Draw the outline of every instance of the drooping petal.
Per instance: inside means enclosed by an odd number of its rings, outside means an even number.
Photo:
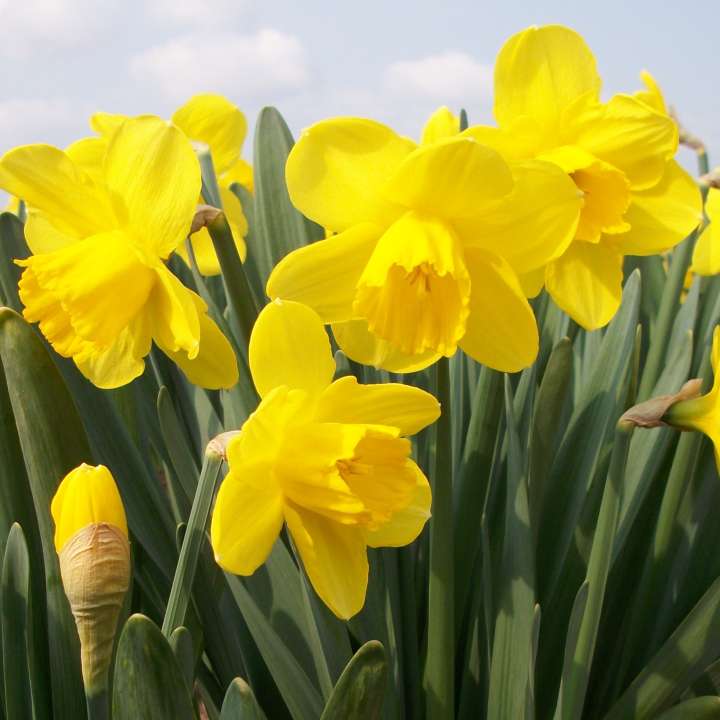
[[[0,188],[24,200],[29,207],[41,211],[50,219],[58,231],[78,239],[110,229],[115,226],[114,216],[107,197],[71,159],[65,152],[48,145],[28,145],[16,148],[6,153],[0,160]]]
[[[582,202],[581,193],[565,172],[551,163],[538,161],[529,161],[512,165],[515,184],[512,193],[485,211],[472,218],[454,223],[465,247],[480,247],[505,258],[518,273],[527,273],[546,264],[562,254],[572,241],[577,227]]]
[[[283,521],[283,497],[270,466],[262,463],[233,465],[219,489],[211,521],[211,541],[216,561],[224,570],[241,575],[251,575],[266,559],[279,535]]]
[[[152,339],[148,319],[141,313],[120,333],[115,341],[106,349],[92,348],[81,349],[73,358],[82,374],[98,387],[105,389],[112,389],[126,385],[143,373],[145,366],[144,359],[150,351]]]
[[[266,291],[271,300],[278,298],[301,302],[313,308],[325,323],[349,320],[353,315],[352,305],[355,297],[357,283],[382,233],[375,225],[362,224],[343,232],[295,250],[287,255],[275,266],[268,279]]]
[[[441,355],[435,349],[430,349],[418,354],[406,353],[370,332],[366,320],[356,319],[332,325],[333,334],[339,346],[347,357],[359,363],[397,373],[407,373],[419,371],[433,364]]]
[[[155,273],[142,263],[121,232],[114,231],[93,236],[50,253],[35,255],[18,262],[31,273],[38,288],[62,304],[76,333],[85,339],[106,347],[112,344],[119,334],[142,309],[155,285]],[[20,296],[30,316],[42,315],[42,311],[35,308],[36,303],[43,303],[42,298],[28,292],[21,283]]]
[[[622,294],[622,255],[611,246],[605,243],[594,244],[582,242],[577,242],[572,244],[563,256],[546,267],[546,288],[558,306],[566,312],[580,325],[587,330],[594,330],[604,326],[612,319],[620,305]]]
[[[200,322],[198,307],[206,308],[204,302],[185,286],[162,264],[155,268],[158,279],[148,303],[152,321],[152,336],[166,354],[183,351],[191,361],[198,355],[200,344]]]
[[[381,226],[387,225],[401,212],[380,195],[380,188],[401,162],[416,147],[413,142],[398,135],[388,127],[374,121],[357,118],[336,118],[317,123],[303,132],[289,155],[286,167],[286,180],[291,200],[307,217],[334,231],[342,231],[362,222],[374,222]]]
[[[145,116],[126,120],[113,135],[106,154],[104,170],[105,180],[114,199],[117,212],[129,225],[143,247],[150,254],[165,258],[182,243],[189,232],[200,192],[201,181],[198,161],[189,141],[181,131],[156,117]]]
[[[627,95],[616,95],[608,103],[582,114],[574,129],[574,143],[625,173],[633,190],[647,189],[662,180],[667,163],[675,154],[678,144],[678,127],[671,118],[655,111],[643,102]]]
[[[366,541],[370,547],[401,547],[409,544],[417,538],[431,515],[431,505],[432,495],[429,483],[422,471],[415,463],[409,460],[408,464],[412,467],[416,480],[416,486],[414,495],[409,505],[394,514],[389,522],[376,529],[367,532]]]
[[[440,406],[435,397],[421,389],[397,383],[366,385],[359,384],[354,376],[346,376],[335,381],[325,389],[319,399],[316,412],[316,419],[320,422],[379,424],[397,427],[402,435],[412,435],[434,422],[440,416]]]
[[[125,513],[118,489],[111,473],[104,465],[92,466],[84,463],[67,474],[58,487],[51,504],[51,513],[55,524],[54,545],[59,553],[65,544],[76,532],[89,525],[104,523],[117,527],[127,538],[128,531]]]
[[[367,319],[369,330],[407,354],[418,355],[430,350],[449,356],[455,352],[458,341],[464,332],[470,284],[458,238],[451,226],[434,218],[409,211],[388,229],[378,243],[359,281],[353,309],[356,317]]]
[[[421,141],[423,145],[433,143],[437,141],[457,135],[460,131],[460,122],[459,117],[452,113],[448,107],[442,106],[435,111],[430,117],[423,128]]]
[[[238,158],[247,132],[247,123],[244,115],[238,107],[221,95],[207,93],[195,95],[172,115],[172,121],[192,140],[204,143],[209,147],[217,175],[221,175],[231,168]]]
[[[284,512],[289,531],[302,560],[305,570],[317,594],[336,616],[347,620],[361,610],[365,600],[368,577],[368,565],[366,547],[361,529],[351,526],[345,526],[311,512],[299,509],[287,502]]]
[[[623,254],[642,255],[649,255],[663,252],[673,247],[691,233],[702,220],[702,200],[700,192],[693,178],[672,159],[667,165],[665,173],[659,183],[648,189],[634,193],[632,197],[632,202],[625,215],[625,219],[630,226],[630,231],[612,237],[612,242]]]
[[[265,306],[259,315],[252,332],[249,344],[249,363],[256,389],[261,397],[280,385],[307,391],[312,395],[320,394],[330,383],[336,368],[328,336],[318,315],[310,308],[297,302],[276,300]]]
[[[466,263],[471,279],[470,311],[465,334],[460,341],[460,347],[473,359],[491,368],[505,372],[516,372],[532,364],[536,358],[539,346],[539,337],[535,317],[515,274],[506,261],[479,248],[468,248],[465,255]]]
[[[518,279],[521,287],[526,297],[529,299],[535,298],[543,289],[545,280],[545,267],[543,266],[527,273],[518,274]]]
[[[546,127],[553,125],[566,107],[582,96],[598,97],[601,84],[593,54],[580,35],[565,27],[552,25],[540,27],[531,27],[511,37],[504,45],[497,58],[495,68],[495,99],[494,112],[497,122],[502,126],[508,125],[521,116],[530,116]]]
[[[706,202],[705,209],[711,223],[704,229],[697,241],[694,251],[692,262],[692,270],[702,275],[714,275],[720,273],[720,189],[710,188]]]
[[[472,137],[456,136],[419,147],[405,158],[385,183],[383,190],[388,199],[397,204],[416,211],[447,219],[466,218],[477,214],[478,210],[509,193],[513,186],[513,178],[509,167],[497,151],[479,144]]]
[[[174,351],[160,346],[163,351],[177,364],[191,382],[197,386],[209,389],[225,389],[233,387],[237,383],[239,376],[236,356],[231,344],[212,319],[208,316],[205,304],[198,296],[192,295],[198,315],[200,332],[198,353],[194,358],[190,359],[187,352],[182,350]]]

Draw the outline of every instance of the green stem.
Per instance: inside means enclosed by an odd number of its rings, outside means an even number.
[[[86,699],[88,720],[109,720],[110,715],[109,710],[109,697],[107,687],[104,687],[98,690],[92,690],[86,689]]]
[[[209,446],[206,450],[203,464],[184,536],[162,627],[163,634],[168,638],[176,628],[183,625],[190,600],[199,554],[205,535],[212,501],[223,458],[221,454]]]
[[[586,578],[588,582],[588,596],[576,643],[567,681],[563,680],[562,699],[562,718],[572,719],[582,717],[588,683],[590,674],[612,555],[613,541],[617,525],[621,494],[630,439],[632,434],[632,427],[617,426],[610,467],[604,490],[591,549]]]
[[[424,681],[426,696],[427,720],[444,720],[454,716],[454,649],[455,645],[454,602],[453,506],[452,501],[452,446],[449,362],[447,358],[441,358],[436,365],[438,398],[442,407],[442,413],[437,425],[434,472],[432,476],[433,486],[433,513],[430,523],[430,569],[428,611],[428,637]]]

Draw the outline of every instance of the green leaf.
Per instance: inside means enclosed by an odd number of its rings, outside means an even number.
[[[320,720],[378,720],[381,716],[384,695],[387,682],[387,663],[384,649],[381,643],[373,640],[364,644],[355,654],[342,673],[322,714]]]
[[[186,683],[188,687],[192,687],[194,678],[195,661],[196,657],[194,648],[192,635],[186,626],[175,627],[175,629],[169,637],[169,644],[174,654]]]
[[[18,294],[18,283],[21,273],[21,268],[14,264],[13,259],[25,259],[28,255],[28,249],[24,239],[24,225],[14,214],[4,211],[0,216],[0,302],[19,312],[23,309]]]
[[[0,309],[0,353],[33,499],[42,543],[48,617],[49,674],[52,686],[53,716],[58,720],[75,720],[85,714],[84,696],[80,670],[79,645],[75,624],[62,587],[58,561],[53,542],[54,530],[50,510],[51,500],[60,481],[69,471],[83,462],[91,460],[91,454],[83,427],[72,399],[49,355],[36,333],[19,315],[8,309]]]
[[[712,585],[693,609],[662,647],[635,679],[606,716],[606,720],[642,720],[656,718],[659,713],[669,708],[720,654],[720,577]]]
[[[2,637],[2,650],[5,708],[6,718],[33,718],[32,699],[30,686],[33,669],[29,657],[30,633],[30,565],[27,545],[20,525],[14,524],[9,533],[3,561],[0,598]]]
[[[254,165],[255,223],[254,231],[248,242],[248,256],[254,256],[263,288],[272,269],[279,260],[293,250],[323,237],[323,229],[308,220],[291,204],[285,180],[285,167],[288,155],[294,143],[291,133],[279,112],[274,107],[265,107],[259,113],[255,128],[253,160]]]
[[[498,579],[498,593],[499,605],[496,613],[491,665],[487,717],[491,720],[505,720],[509,718],[523,718],[526,706],[526,695],[533,650],[533,631],[535,610],[533,545],[529,517],[525,464],[518,436],[513,409],[513,399],[508,376],[505,381],[505,407],[508,441],[508,458],[505,527],[501,573]]]
[[[250,687],[242,678],[237,678],[232,681],[227,690],[223,703],[220,716],[220,720],[267,720],[266,716],[258,704]]]
[[[113,720],[155,720],[162,718],[177,720],[194,720],[194,710],[190,694],[179,665],[168,642],[155,624],[144,615],[136,614],[128,618],[119,640],[115,662],[112,710]]]
[[[707,696],[690,699],[680,703],[660,715],[656,720],[712,720],[720,718],[720,697],[714,696]]]

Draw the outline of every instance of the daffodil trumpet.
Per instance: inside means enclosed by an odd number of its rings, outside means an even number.
[[[63,586],[77,627],[80,642],[82,675],[91,717],[102,717],[107,704],[108,673],[112,659],[113,647],[118,621],[131,576],[130,551],[125,513],[116,484],[109,470],[101,465],[95,467],[83,464],[70,472],[61,482],[52,501],[51,511],[55,526],[54,542],[59,559]]]

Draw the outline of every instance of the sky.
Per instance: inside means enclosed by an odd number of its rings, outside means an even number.
[[[260,107],[273,104],[282,112],[294,134],[317,120],[336,115],[358,115],[386,122],[403,134],[418,136],[427,116],[440,105],[467,109],[471,123],[492,121],[492,62],[505,39],[532,24],[562,23],[580,32],[594,51],[604,83],[604,96],[639,89],[639,71],[646,68],[654,75],[685,126],[705,140],[711,154],[720,164],[720,70],[716,52],[720,19],[720,2],[703,0],[687,5],[646,0],[604,0],[598,3],[557,0],[451,1],[382,1],[246,0],[0,0],[1,35],[0,40],[0,153],[19,144],[44,141],[61,147],[90,133],[86,120],[92,112],[152,113],[167,117],[195,92],[221,92],[242,108],[251,127]],[[692,168],[693,156],[687,149],[679,156],[685,165]],[[244,156],[251,160],[252,139],[245,143]]]

